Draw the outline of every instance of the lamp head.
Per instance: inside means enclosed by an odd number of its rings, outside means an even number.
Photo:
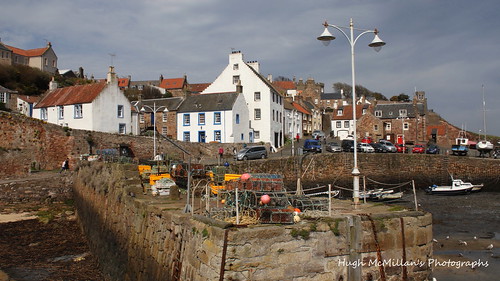
[[[379,52],[382,47],[383,46],[387,44],[382,40],[380,38],[378,35],[378,31],[376,28],[374,31],[375,35],[374,39],[372,41],[368,46],[374,48],[375,51],[378,52]]]
[[[168,108],[166,106],[165,109],[162,111],[166,113],[169,112]]]
[[[322,42],[325,46],[329,45],[330,41],[334,40],[336,38],[329,32],[328,28],[328,24],[325,20],[325,23],[323,24],[325,27],[325,28],[322,34],[318,37],[316,38],[320,41],[322,41]]]
[[[141,113],[144,113],[145,112],[145,108],[143,106],[140,110]]]

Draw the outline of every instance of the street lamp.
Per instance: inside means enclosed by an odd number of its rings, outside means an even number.
[[[295,154],[295,150],[294,146],[295,138],[295,121],[298,116],[298,114],[296,110],[295,109],[288,113],[288,117],[291,118],[292,122],[292,124],[290,128],[292,145],[291,146],[292,151],[291,154],[293,157]]]
[[[354,143],[354,166],[352,171],[353,179],[353,199],[355,206],[359,204],[359,176],[360,174],[357,163],[357,150],[356,115],[356,101],[355,78],[354,47],[358,39],[363,35],[369,33],[374,33],[375,35],[373,41],[367,46],[374,48],[374,50],[378,52],[386,43],[379,38],[377,29],[371,30],[355,29],[362,32],[354,38],[354,30],[353,21],[351,17],[349,28],[330,24],[325,21],[324,25],[325,29],[324,31],[317,39],[323,42],[326,47],[330,42],[336,38],[329,32],[328,27],[332,27],[340,31],[350,43],[351,51],[351,63],[352,85],[353,122]],[[342,29],[350,29],[350,36],[345,33]]]
[[[156,129],[157,131],[156,122],[157,118],[156,117],[156,113],[160,111],[162,109],[164,109],[163,112],[166,113],[168,112],[168,108],[166,106],[162,106],[156,107],[156,103],[154,101],[153,106],[154,107],[151,107],[147,105],[143,105],[142,104],[141,113],[143,113],[147,110],[144,109],[147,108],[153,112],[154,124],[154,153],[153,158],[154,160],[157,154],[156,137]]]
[[[405,142],[404,129],[405,131],[404,125],[404,121],[409,119],[405,116],[407,115],[402,114],[396,119],[401,119],[402,138],[403,152],[404,153]]]

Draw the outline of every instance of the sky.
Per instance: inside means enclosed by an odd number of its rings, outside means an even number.
[[[104,0],[21,0],[3,2],[0,11],[0,38],[3,43],[23,49],[41,48],[50,42],[58,57],[58,69],[76,69],[83,67],[86,75],[104,79],[109,65],[114,65],[118,77],[131,76],[132,80],[156,80],[161,74],[166,78],[177,78],[186,75],[189,83],[211,83],[228,64],[228,55],[234,50],[242,52],[246,61],[259,61],[261,74],[306,80],[310,78],[325,84],[325,92],[333,92],[332,83],[340,82],[351,84],[351,58],[349,41],[336,29],[329,29],[337,38],[326,48],[317,38],[323,31],[323,21],[347,28],[351,17],[357,29],[378,29],[380,38],[387,43],[378,54],[367,46],[373,38],[373,34],[362,35],[355,43],[355,64],[356,84],[389,97],[403,93],[413,97],[414,91],[425,91],[429,107],[455,126],[484,135],[483,116],[485,112],[487,134],[500,136],[500,18],[497,14],[500,4],[497,0],[470,1],[456,0],[416,0],[412,1],[390,0],[365,1],[359,0],[251,0]],[[483,92],[486,105],[483,109]]]

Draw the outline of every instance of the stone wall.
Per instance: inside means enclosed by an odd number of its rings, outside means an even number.
[[[0,111],[0,169],[0,179],[26,176],[32,170],[58,170],[63,162],[68,156],[70,160],[70,169],[74,166],[82,154],[96,153],[98,149],[117,148],[121,145],[129,146],[134,154],[135,160],[142,159],[151,159],[153,155],[153,137],[149,137],[104,133],[81,130],[73,130],[15,113]],[[190,153],[193,162],[211,159],[215,162],[219,147],[224,147],[226,155],[232,153],[233,146],[239,149],[242,145],[209,143],[203,144],[172,141]],[[158,153],[163,153],[168,157],[187,161],[190,156],[167,140],[158,137],[157,148]]]
[[[401,183],[415,181],[416,188],[423,188],[433,184],[450,184],[450,173],[455,177],[475,183],[485,183],[485,189],[498,189],[500,180],[500,160],[444,155],[408,154],[389,154],[358,153],[358,166],[362,177],[384,183]],[[271,173],[282,174],[288,186],[295,186],[297,176],[300,175],[302,181],[314,185],[333,184],[339,186],[348,187],[352,186],[353,153],[334,153],[330,154],[309,154],[301,156],[294,162],[292,158],[270,159],[264,161],[258,160],[243,162],[230,166],[234,173]],[[370,187],[367,179],[367,187]]]
[[[411,280],[425,280],[431,271],[427,263],[432,254],[432,227],[430,214],[419,212],[391,212],[370,216],[366,214],[338,214],[332,217],[304,218],[300,223],[291,225],[255,225],[244,227],[234,227],[226,223],[199,216],[182,213],[182,203],[169,198],[160,198],[142,195],[137,169],[135,165],[106,164],[96,162],[83,165],[78,170],[74,186],[75,202],[79,218],[92,250],[99,258],[100,263],[109,280],[362,280],[378,280],[383,275],[389,280],[401,280],[406,276]],[[410,264],[405,267],[400,264],[406,261],[420,261],[422,265]],[[376,264],[376,260],[387,263]]]

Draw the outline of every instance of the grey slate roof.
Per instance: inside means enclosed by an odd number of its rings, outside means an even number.
[[[188,96],[180,106],[177,112],[201,112],[218,111],[231,110],[239,94],[237,93],[214,93],[210,94],[201,94]]]
[[[0,85],[0,92],[3,93],[17,93],[17,91],[11,90]]]
[[[343,98],[341,93],[339,92],[337,93],[321,93],[320,98],[322,100],[339,100]]]
[[[393,103],[389,104],[377,104],[374,109],[374,112],[378,111],[382,111],[382,116],[378,117],[381,119],[395,119],[399,117],[400,117],[400,115],[399,111],[402,109],[406,109],[407,114],[406,117],[413,118],[414,118],[419,114],[423,114],[423,105],[421,104],[417,104],[417,110],[420,112],[415,112],[415,108],[412,103]]]
[[[147,99],[148,100],[134,101],[132,103],[132,107],[137,106],[137,107],[140,111],[142,107],[142,105],[146,105],[152,108],[155,106],[158,108],[162,106],[167,108],[170,111],[177,111],[179,107],[182,103],[183,99],[182,97],[173,97],[171,98]],[[152,110],[147,107],[144,107],[145,112],[152,112]],[[165,110],[162,107],[160,111]]]

